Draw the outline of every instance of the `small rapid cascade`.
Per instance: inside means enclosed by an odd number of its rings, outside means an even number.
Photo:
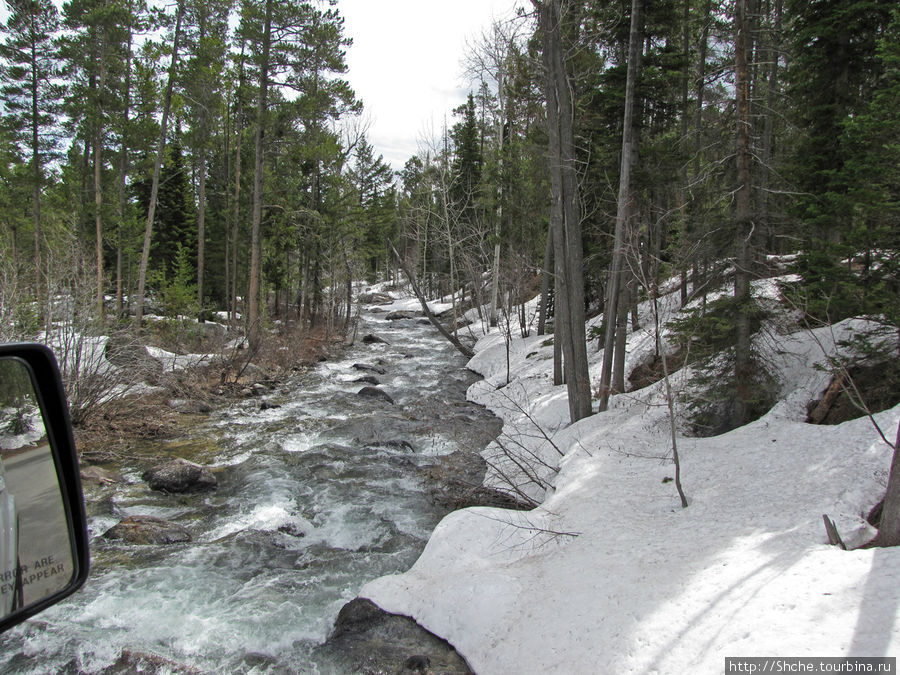
[[[461,356],[431,327],[414,318],[387,322],[383,314],[365,313],[358,335],[375,334],[386,342],[357,345],[284,383],[263,397],[244,400],[211,414],[177,441],[157,444],[153,451],[163,459],[179,456],[213,467],[219,486],[213,493],[170,495],[150,491],[140,475],[143,468],[126,464],[112,468],[125,476],[123,485],[91,489],[88,508],[92,541],[92,571],[86,586],[75,596],[0,637],[1,673],[218,672],[244,673],[333,672],[328,663],[315,663],[314,648],[325,640],[341,607],[370,579],[410,568],[445,510],[431,503],[425,469],[455,450],[479,451],[494,437],[500,425],[486,410],[465,401],[466,388],[475,380]],[[132,545],[104,539],[102,533],[129,515],[151,515],[178,523],[191,531],[193,542],[166,546]],[[359,396],[362,376],[374,376],[394,403],[379,397]]]

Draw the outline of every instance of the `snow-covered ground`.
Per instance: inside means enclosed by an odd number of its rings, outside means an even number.
[[[518,338],[514,327],[507,374],[507,342],[498,330],[479,340],[469,366],[486,378],[470,388],[468,397],[491,408],[503,420],[507,447],[528,448],[550,489],[530,488],[540,507],[528,513],[475,507],[452,513],[439,524],[418,562],[406,573],[369,582],[360,593],[390,612],[411,616],[424,627],[451,642],[478,673],[722,673],[729,656],[895,656],[900,654],[900,549],[841,550],[828,544],[822,515],[831,517],[850,546],[874,536],[864,517],[883,493],[892,452],[865,418],[834,426],[805,425],[806,404],[827,386],[827,376],[816,368],[840,336],[862,324],[850,320],[832,328],[766,336],[764,347],[784,380],[781,401],[762,419],[724,435],[702,439],[677,436],[688,509],[682,509],[674,486],[667,412],[661,383],[613,398],[610,409],[569,426],[565,388],[552,385],[552,348],[543,337]],[[654,334],[648,329],[629,336],[629,370],[654,347]],[[889,438],[896,436],[900,406],[874,416]],[[591,380],[599,381],[601,354],[591,347]],[[760,283],[757,295],[771,295],[775,285]],[[675,389],[683,387],[687,372],[673,375]],[[641,307],[645,325],[652,325],[648,307]],[[675,310],[671,302],[662,304],[666,314]],[[484,451],[496,458],[497,445]]]

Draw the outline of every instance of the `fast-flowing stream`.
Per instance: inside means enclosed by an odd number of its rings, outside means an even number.
[[[414,319],[390,321],[368,312],[358,335],[375,334],[388,344],[357,344],[336,360],[322,363],[259,398],[249,399],[214,413],[186,432],[184,440],[159,444],[156,450],[161,458],[180,456],[214,467],[220,486],[213,492],[195,495],[169,495],[151,491],[140,477],[141,467],[123,466],[124,483],[107,489],[89,507],[93,565],[87,585],[75,596],[0,637],[0,673],[193,672],[332,672],[328,664],[315,661],[314,647],[325,640],[341,607],[370,579],[409,568],[443,512],[431,503],[422,467],[455,450],[479,451],[498,429],[493,418],[485,410],[465,402],[465,390],[474,378],[462,359],[433,328]],[[154,515],[186,526],[194,541],[166,546],[139,546],[104,540],[102,533],[128,515]],[[395,403],[358,395],[363,375],[374,375]],[[358,363],[384,372],[359,370]]]

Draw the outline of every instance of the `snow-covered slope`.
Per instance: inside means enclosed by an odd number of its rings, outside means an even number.
[[[614,398],[609,411],[567,426],[565,388],[552,386],[552,350],[542,338],[512,339],[508,385],[506,340],[496,332],[481,340],[470,366],[486,377],[470,389],[469,397],[487,405],[506,421],[504,433],[560,469],[543,471],[551,488],[534,492],[542,505],[529,513],[480,508],[457,511],[440,522],[418,562],[405,574],[376,579],[360,592],[388,611],[412,616],[423,626],[450,641],[478,673],[721,673],[727,656],[886,656],[900,654],[900,549],[842,550],[828,545],[821,515],[828,514],[851,545],[874,535],[863,518],[883,492],[892,452],[865,418],[834,426],[805,425],[805,404],[825,387],[825,375],[813,367],[852,321],[832,329],[779,336],[771,352],[785,382],[781,402],[762,419],[724,435],[705,439],[678,437],[683,484],[691,505],[682,510],[673,483],[667,413],[660,384]],[[892,439],[900,417],[900,406],[874,417]],[[641,331],[629,338],[630,359],[639,359],[653,336]],[[591,355],[593,381],[599,380],[599,353]],[[537,430],[537,425],[551,437],[552,445]]]

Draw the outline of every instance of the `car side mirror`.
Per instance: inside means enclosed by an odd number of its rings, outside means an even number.
[[[65,396],[57,363],[50,349],[40,344],[0,345],[0,632],[19,623],[75,592],[87,578],[89,563],[88,538],[79,468]]]

